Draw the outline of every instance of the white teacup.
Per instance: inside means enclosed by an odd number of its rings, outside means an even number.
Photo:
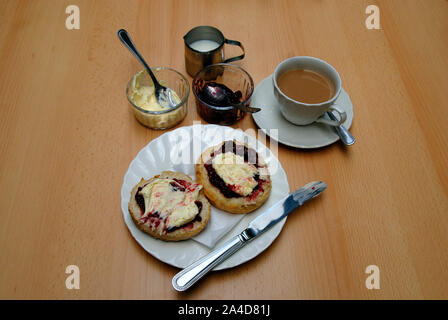
[[[331,65],[324,61],[317,58],[305,56],[296,56],[285,60],[278,65],[274,72],[273,78],[274,94],[279,103],[281,113],[289,121],[297,125],[307,125],[315,122],[324,123],[333,126],[340,126],[346,119],[346,112],[340,107],[334,104],[340,93],[342,88],[341,81],[339,74]],[[286,72],[295,69],[304,69],[316,72],[326,77],[333,83],[335,90],[334,96],[329,100],[321,103],[311,104],[294,100],[284,94],[278,87],[277,80],[280,76]],[[324,114],[328,111],[336,111],[339,115],[339,120],[331,120],[324,117]]]

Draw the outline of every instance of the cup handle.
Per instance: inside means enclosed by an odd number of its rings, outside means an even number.
[[[224,42],[227,44],[232,45],[236,45],[240,47],[242,49],[243,53],[243,54],[238,56],[227,59],[222,62],[227,63],[228,63],[239,60],[243,59],[245,55],[245,52],[244,47],[241,43],[241,42],[234,40],[224,39]]]
[[[332,126],[339,126],[343,124],[346,120],[347,116],[345,111],[340,107],[336,105],[332,105],[331,107],[330,105],[328,112],[336,111],[339,115],[339,120],[331,120],[324,117],[325,115],[322,116],[316,120],[316,122],[321,123],[323,123]]]

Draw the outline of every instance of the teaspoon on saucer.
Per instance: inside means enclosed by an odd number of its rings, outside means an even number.
[[[356,140],[352,134],[342,125],[338,125],[340,126],[336,126],[335,129],[341,140],[345,145],[349,146],[354,144]],[[330,112],[326,112],[327,116],[332,120],[337,121],[338,119]]]

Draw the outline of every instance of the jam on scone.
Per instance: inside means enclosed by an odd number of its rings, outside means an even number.
[[[135,206],[130,205],[130,212],[134,221],[143,231],[149,231],[150,234],[164,240],[180,240],[175,237],[179,234],[183,236],[195,228],[195,223],[199,223],[203,222],[203,215],[201,215],[204,206],[203,201],[207,201],[201,193],[202,185],[194,183],[178,177],[170,176],[169,172],[164,172],[161,176],[155,177],[140,184],[136,189],[134,194]],[[208,202],[205,209],[210,210]],[[207,219],[209,212],[205,212]]]
[[[203,153],[197,166],[197,172],[198,178],[204,186],[204,192],[211,202],[220,208],[227,211],[238,213],[251,211],[258,207],[266,200],[271,188],[271,183],[267,167],[255,150],[247,146],[236,141],[225,141],[219,146],[208,149]],[[229,206],[225,204],[225,199],[228,199]],[[239,206],[239,208],[230,208],[230,206],[235,207]]]
[[[137,192],[136,196],[136,200],[139,205],[142,214],[139,220],[143,223],[149,224],[154,229],[160,229],[160,231],[166,233],[182,227],[186,227],[188,223],[198,218],[202,204],[197,199],[200,190],[203,189],[201,185],[188,182],[184,180],[174,179],[168,179],[157,179],[147,184]]]

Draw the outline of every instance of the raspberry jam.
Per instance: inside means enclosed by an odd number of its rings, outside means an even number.
[[[240,103],[242,99],[242,95],[241,91],[234,92],[229,96],[231,90],[227,88],[230,92],[224,89],[221,84],[215,83],[209,84],[201,79],[195,79],[193,83],[192,89],[196,97],[196,107],[199,114],[204,120],[210,123],[214,123],[224,125],[231,125],[243,118],[246,113],[239,109],[231,106],[224,101],[229,99],[234,103]],[[227,92],[218,96],[215,94],[217,89],[222,92],[226,91]],[[244,103],[245,107],[250,105],[250,99],[246,99]],[[204,91],[205,87],[209,90]],[[204,97],[207,101],[202,100]],[[215,92],[210,94],[213,90]]]
[[[210,183],[221,191],[222,194],[227,198],[235,198],[240,197],[242,196],[235,192],[230,188],[229,188],[222,178],[217,174],[215,170],[210,161],[210,163],[205,163],[204,166],[207,172],[209,179]]]
[[[193,220],[183,225],[175,227],[164,228],[162,232],[172,232],[182,228],[189,229],[193,228],[195,222],[199,222],[203,220],[200,214],[203,206],[202,202],[196,199],[195,203],[198,209],[198,213],[196,215]],[[175,181],[170,183],[171,186],[174,192],[180,191],[183,192],[190,191],[194,191],[197,185],[184,180],[178,179],[172,179]],[[145,224],[149,221],[149,225],[154,229],[157,229],[162,221],[159,211],[155,211],[151,212],[145,217],[140,218],[140,221]],[[142,216],[145,211],[145,204],[144,197],[139,193],[147,184],[144,185],[139,187],[135,195],[135,199],[140,209]],[[163,223],[166,224],[168,216],[163,219]]]
[[[258,158],[258,154],[254,149],[246,147],[245,145],[241,145],[237,144],[233,141],[225,141],[220,149],[216,150],[211,154],[211,158],[204,164],[206,170],[211,184],[221,191],[222,194],[227,198],[239,198],[243,196],[235,192],[235,186],[230,186],[226,184],[222,178],[218,175],[213,167],[212,162],[213,158],[220,153],[231,152],[235,154],[243,157],[245,162],[253,165],[257,168],[259,168]],[[259,193],[263,191],[263,186],[266,181],[259,178],[259,174],[255,174],[253,178],[259,183],[255,186],[251,193],[247,197],[250,202],[255,199]]]
[[[176,181],[175,182],[171,182],[170,184],[172,188],[173,191],[178,191],[185,192],[185,190],[186,190],[184,186]]]
[[[142,215],[145,211],[145,205],[144,198],[140,193],[140,192],[147,184],[144,185],[138,188],[138,189],[135,195],[135,200],[139,207]]]

